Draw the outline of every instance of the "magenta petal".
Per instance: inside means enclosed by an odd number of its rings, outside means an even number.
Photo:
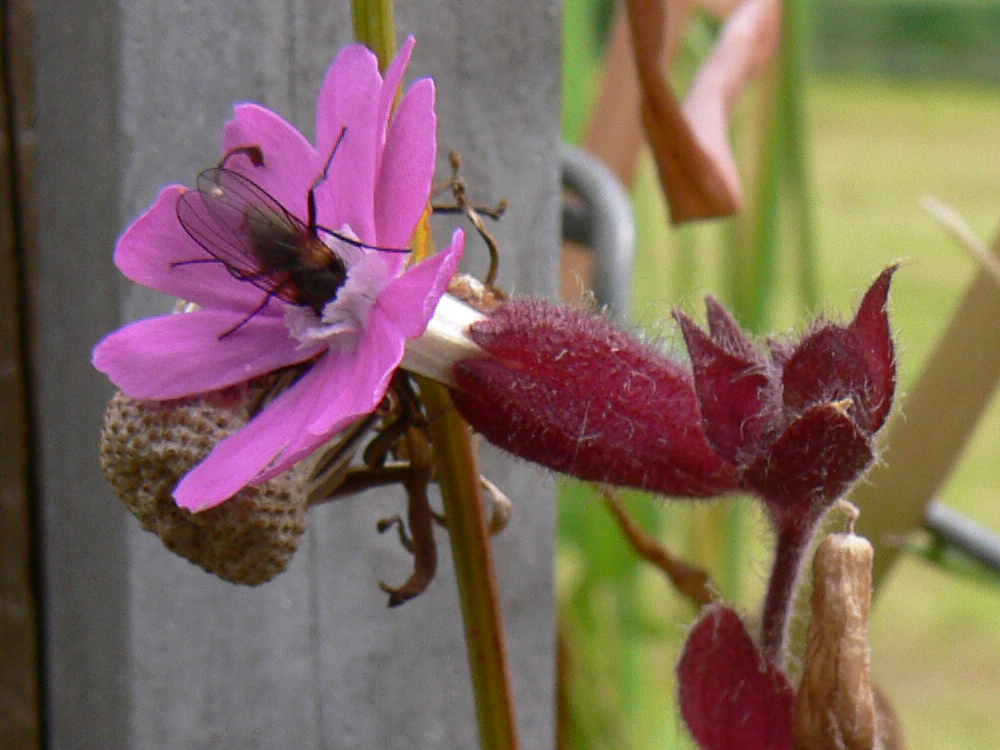
[[[389,383],[403,356],[404,339],[376,308],[370,315],[365,334],[354,351],[329,352],[321,363],[327,375],[317,389],[316,402],[306,429],[316,435],[330,436],[359,415],[370,413],[381,402]]]
[[[169,186],[163,189],[153,205],[129,226],[117,243],[114,256],[115,264],[127,278],[142,285],[179,298],[194,302],[204,307],[251,311],[259,305],[265,293],[253,285],[234,278],[222,263],[211,262],[211,256],[184,231],[177,218],[176,209],[178,198],[186,189],[179,186]]]
[[[690,633],[677,669],[681,712],[693,736],[703,750],[792,750],[792,725],[795,691],[783,673],[763,657],[736,613],[721,605],[711,605]]]
[[[402,358],[403,341],[378,315],[373,314],[368,327],[369,333],[354,352],[329,352],[321,358],[299,385],[307,395],[305,407],[308,421],[286,446],[278,461],[254,479],[254,483],[265,481],[281,473],[298,461],[312,454],[331,438],[357,419],[374,411],[381,401]]]
[[[377,307],[405,338],[415,338],[423,333],[456,271],[464,250],[464,233],[459,229],[454,232],[451,245],[408,270],[390,282],[379,296]]]
[[[364,45],[350,45],[342,50],[330,68],[321,88],[316,114],[317,150],[324,160],[329,159],[342,130],[344,136],[331,163],[326,180],[317,186],[316,193],[320,224],[337,231],[348,225],[361,240],[373,243],[377,240],[374,223],[374,193],[378,159],[376,145],[382,137],[378,133],[386,123],[377,119],[377,106],[382,85],[375,56]]]
[[[765,408],[769,401],[770,381],[758,362],[741,358],[728,351],[707,335],[683,312],[677,311],[675,316],[681,328],[692,362],[696,389],[707,436],[718,452],[729,460],[739,462],[748,455],[757,451],[759,441],[773,415]]]
[[[414,230],[428,202],[436,157],[436,118],[434,112],[434,88],[431,79],[422,79],[414,84],[402,101],[392,120],[385,147],[381,169],[376,186],[375,212],[379,245],[391,247],[407,247]]]
[[[376,122],[383,124],[388,123],[393,109],[400,86],[409,63],[415,46],[415,38],[410,34],[405,40],[397,55],[386,70],[378,103]],[[385,146],[386,132],[383,126],[377,133],[377,147],[381,150]]]
[[[301,433],[311,405],[310,371],[240,430],[218,443],[210,455],[184,477],[172,494],[180,507],[196,512],[211,508],[229,499],[245,486],[258,480],[265,469],[272,467],[295,437]],[[282,462],[282,471],[291,466],[292,462]]]
[[[244,104],[234,107],[234,118],[226,123],[223,135],[223,154],[243,146],[260,146],[264,162],[262,166],[254,166],[246,156],[234,155],[225,166],[244,175],[262,188],[293,214],[303,220],[307,217],[307,194],[311,186],[321,174],[325,161],[325,156],[320,155],[297,129],[271,110],[256,104]]]
[[[281,318],[259,314],[248,320],[238,330],[219,340],[220,334],[230,330],[246,318],[243,313],[217,310],[201,310],[190,313],[169,315],[137,321],[111,334],[95,346],[92,363],[129,396],[138,399],[165,400],[213,391],[310,358],[318,352],[320,348],[300,349],[297,341],[289,337],[286,326]]]

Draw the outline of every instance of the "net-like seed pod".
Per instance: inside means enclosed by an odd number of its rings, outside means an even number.
[[[118,392],[109,403],[104,420],[101,443],[101,463],[106,479],[144,528],[158,535],[168,549],[228,581],[249,585],[264,583],[286,569],[305,531],[307,504],[304,485],[307,470],[300,465],[260,486],[243,488],[236,496],[218,506],[195,514],[177,507],[170,493],[183,476],[206,457],[216,444],[248,422],[250,405],[244,388],[188,400],[165,402],[138,401]]]

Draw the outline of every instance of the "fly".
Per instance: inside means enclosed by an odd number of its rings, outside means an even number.
[[[182,261],[174,265],[207,262],[221,262],[235,279],[251,283],[267,293],[260,305],[235,327],[219,337],[228,336],[261,311],[274,296],[296,305],[308,306],[319,316],[326,305],[335,298],[347,279],[347,265],[341,256],[323,241],[320,232],[356,247],[391,252],[409,252],[408,249],[384,248],[366,244],[348,235],[319,226],[317,220],[315,190],[326,178],[335,154],[347,131],[343,128],[320,177],[309,189],[307,196],[307,221],[303,222],[253,180],[227,167],[227,162],[238,153],[246,156],[256,168],[264,165],[263,153],[259,146],[241,147],[228,152],[218,166],[199,173],[195,189],[181,194],[176,207],[178,220],[187,234],[210,255],[210,259]]]

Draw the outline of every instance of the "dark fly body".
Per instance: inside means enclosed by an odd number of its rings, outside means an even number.
[[[180,262],[174,265],[208,262],[221,262],[235,278],[252,283],[266,293],[262,303],[224,337],[235,331],[263,309],[273,296],[295,305],[308,306],[319,316],[327,304],[334,299],[347,278],[347,267],[343,259],[322,240],[320,233],[357,247],[392,252],[408,252],[408,249],[382,248],[364,243],[352,237],[318,226],[316,216],[315,189],[324,179],[346,131],[342,131],[322,174],[310,188],[307,196],[308,216],[305,223],[250,178],[226,166],[227,162],[238,154],[246,156],[256,168],[264,165],[263,155],[259,147],[245,147],[229,152],[218,166],[200,172],[195,189],[181,194],[177,206],[178,220],[188,235],[212,257]]]

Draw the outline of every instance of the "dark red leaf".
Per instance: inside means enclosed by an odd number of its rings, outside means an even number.
[[[874,458],[871,440],[837,404],[822,404],[810,407],[783,432],[766,453],[758,458],[746,471],[743,480],[746,488],[759,494],[767,503],[780,529],[786,525],[811,526],[826,507],[845,493],[852,483],[862,475]]]
[[[757,348],[733,316],[717,298],[709,294],[706,298],[707,318],[711,339],[734,355],[748,361],[754,361],[762,358]]]
[[[883,425],[892,403],[896,379],[894,350],[886,308],[887,297],[894,266],[884,271],[866,294],[852,323],[846,327],[826,323],[804,338],[785,363],[783,377],[784,403],[794,412],[802,411],[811,404],[850,398],[852,402],[849,412],[863,430],[873,434]]]
[[[705,608],[704,614],[691,631],[678,666],[678,676],[681,712],[692,734],[703,750],[791,750],[792,720],[795,691],[783,673],[762,655],[737,614],[721,604]]]

